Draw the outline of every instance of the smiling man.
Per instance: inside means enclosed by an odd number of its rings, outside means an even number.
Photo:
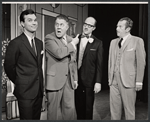
[[[59,119],[66,120],[74,120],[76,119],[76,115],[74,99],[74,89],[76,89],[78,85],[77,80],[77,68],[75,56],[76,54],[76,44],[77,44],[79,40],[77,37],[73,39],[69,36],[66,33],[69,27],[69,18],[64,15],[59,15],[56,17],[55,24],[55,32],[54,32],[50,34],[46,35],[45,40],[46,63],[46,84],[45,82],[46,93],[48,100],[47,109],[48,107],[47,118],[49,120],[61,120]]]
[[[23,28],[23,32],[22,34],[11,41],[10,42],[8,47],[7,48],[5,60],[4,65],[5,71],[10,80],[15,84],[14,94],[16,97],[18,101],[19,111],[21,121],[22,120],[38,120],[40,119],[42,103],[43,93],[43,81],[42,64],[42,60],[43,54],[42,56],[43,49],[43,45],[42,41],[36,38],[34,34],[37,29],[38,25],[37,18],[33,10],[29,9],[24,11],[23,11],[20,16],[20,21],[21,25]]]

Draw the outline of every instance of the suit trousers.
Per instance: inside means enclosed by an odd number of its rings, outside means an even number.
[[[95,97],[94,94],[93,87],[91,88],[87,88],[79,84],[78,88],[75,90],[75,102],[77,114],[77,119],[80,120],[92,120],[93,118],[93,111],[94,97]]]
[[[20,120],[40,120],[41,112],[42,104],[42,100],[43,96],[40,90],[38,94],[34,99],[28,99],[30,100],[26,99],[18,99],[18,104],[20,116]]]
[[[135,120],[135,109],[136,93],[135,88],[127,88],[123,85],[119,71],[115,73],[114,74],[114,78],[111,86],[110,87],[110,108],[111,116],[111,120],[120,120],[122,115],[122,109],[124,106],[125,115],[125,119],[128,120]]]
[[[47,108],[48,108],[47,117],[48,120],[76,120],[76,114],[74,98],[74,91],[71,87],[70,81],[68,78],[64,86],[60,90],[54,91],[46,90],[47,97],[48,101]]]

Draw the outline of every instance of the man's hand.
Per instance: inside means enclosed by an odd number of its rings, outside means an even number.
[[[136,84],[135,90],[138,91],[142,90],[142,85],[140,85]]]
[[[74,85],[75,87],[73,88],[77,89],[78,85],[78,82],[76,81],[74,81]]]
[[[97,92],[101,91],[101,84],[99,83],[95,83],[94,89],[95,93],[99,93]]]
[[[76,45],[79,43],[79,37],[78,39],[79,34],[78,33],[76,37],[72,39],[72,42],[75,46]]]

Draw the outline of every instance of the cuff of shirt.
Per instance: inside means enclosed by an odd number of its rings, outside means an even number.
[[[143,85],[143,83],[141,82],[136,82],[136,85]]]
[[[73,46],[76,51],[76,47],[74,43],[72,41],[71,43]]]

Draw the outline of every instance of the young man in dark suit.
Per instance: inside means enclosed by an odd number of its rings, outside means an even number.
[[[38,120],[40,119],[42,103],[43,93],[43,80],[42,65],[42,61],[43,45],[42,41],[36,38],[34,34],[37,29],[38,25],[37,18],[33,10],[28,9],[28,10],[23,11],[20,16],[20,23],[23,28],[23,33],[19,36],[14,39],[10,42],[6,52],[6,55],[4,65],[5,71],[10,80],[15,84],[14,94],[17,98],[18,102],[20,117],[21,120]]]
[[[92,33],[95,30],[96,26],[96,20],[92,17],[88,17],[85,21],[85,22],[83,26],[83,31],[82,35],[79,36],[79,43],[77,46],[77,52],[78,70],[78,83],[79,85],[76,91],[75,92],[75,102],[77,113],[77,119],[84,119],[88,120],[93,118],[93,111],[94,97],[94,93],[98,93],[101,89],[101,85],[102,69],[103,50],[102,41],[96,38]]]

